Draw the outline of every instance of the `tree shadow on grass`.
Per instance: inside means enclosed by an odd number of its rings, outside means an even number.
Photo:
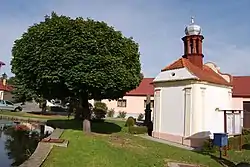
[[[91,124],[91,131],[95,133],[106,134],[108,134],[117,133],[121,131],[122,127],[114,123],[106,121],[92,121]],[[55,128],[67,129],[78,130],[82,130],[83,128],[82,129],[83,122],[78,120],[70,119],[66,120],[49,120],[47,121],[47,125],[52,127]]]
[[[40,115],[53,116],[58,115],[63,116],[67,116],[67,115],[66,111],[65,113],[61,112],[45,112],[43,113],[39,111],[32,111],[30,112],[26,112],[29,114]]]
[[[195,152],[203,155],[206,155],[212,157],[210,158],[214,160],[223,166],[231,167],[235,167],[237,165],[235,163],[229,160],[224,158],[220,158],[208,152],[197,151],[193,151]]]

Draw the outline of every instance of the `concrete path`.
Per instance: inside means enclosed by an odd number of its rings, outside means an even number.
[[[200,167],[198,165],[186,164],[182,163],[170,162],[169,164],[168,162],[168,167]]]
[[[194,148],[186,146],[176,143],[165,140],[160,139],[145,135],[137,135],[139,136],[146,139],[157,142],[173,146],[188,150],[192,151],[199,150],[199,149]]]

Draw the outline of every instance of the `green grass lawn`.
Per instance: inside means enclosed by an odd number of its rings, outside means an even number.
[[[95,133],[91,135],[84,135],[81,129],[81,122],[76,126],[77,123],[73,121],[63,121],[58,120],[53,123],[60,127],[66,129],[62,136],[63,139],[69,140],[69,144],[68,148],[54,147],[46,161],[44,162],[43,167],[80,167],[84,166],[91,167],[135,167],[165,167],[168,161],[174,161],[185,162],[204,165],[213,167],[220,166],[218,162],[207,155],[204,155],[190,151],[185,150],[164,144],[159,143],[144,139],[138,136],[127,134],[127,128],[124,127],[124,122],[118,121],[108,121],[104,123],[93,123],[92,130]]]

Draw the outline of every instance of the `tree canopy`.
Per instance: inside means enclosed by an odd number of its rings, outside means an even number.
[[[78,18],[74,19],[64,16],[59,16],[53,12],[50,16],[46,16],[44,21],[29,27],[27,31],[23,34],[21,38],[15,41],[12,51],[13,58],[11,62],[12,66],[12,71],[18,79],[20,79],[26,86],[47,98],[54,97],[61,97],[72,93],[88,95],[88,98],[103,99],[115,99],[123,96],[127,92],[137,87],[140,82],[140,72],[141,70],[139,49],[137,44],[130,38],[124,37],[120,31],[116,31],[113,27],[108,26],[105,22],[96,21],[89,19]]]
[[[116,99],[121,97],[127,92],[137,87],[141,81],[141,71],[139,47],[137,43],[131,38],[124,37],[121,32],[116,30],[112,27],[101,21],[97,21],[90,19],[84,19],[80,17],[75,19],[61,15],[61,17],[53,12],[50,16],[46,16],[43,21],[28,28],[27,32],[23,33],[20,39],[15,40],[12,50],[13,58],[11,62],[12,67],[12,71],[21,83],[30,89],[46,98],[63,98],[69,96],[76,96],[81,98],[86,103],[86,99]]]

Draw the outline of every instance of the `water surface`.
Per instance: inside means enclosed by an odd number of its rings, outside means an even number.
[[[35,150],[40,139],[40,134],[38,130],[34,129],[31,132],[30,127],[22,124],[17,124],[13,122],[4,120],[0,120],[0,167],[11,167],[18,166],[21,164],[30,157],[30,156]]]

